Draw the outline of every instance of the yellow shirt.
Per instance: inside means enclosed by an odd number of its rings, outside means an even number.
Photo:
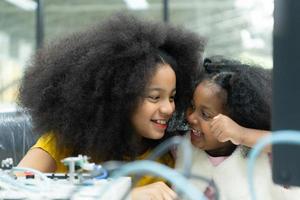
[[[66,173],[67,171],[67,167],[60,161],[63,159],[70,156],[70,152],[69,150],[65,150],[61,152],[57,150],[56,143],[56,139],[54,135],[50,133],[46,134],[39,138],[35,145],[31,148],[40,148],[47,152],[51,157],[55,160],[57,168],[55,172],[58,173]],[[151,176],[143,176],[138,182],[135,186],[141,186],[145,185],[159,181],[163,181],[163,179]],[[172,168],[174,168],[174,160],[171,154],[165,154],[164,156],[160,157],[157,161],[162,164],[164,164]],[[151,152],[150,150],[138,157],[138,160],[142,160],[146,158]]]

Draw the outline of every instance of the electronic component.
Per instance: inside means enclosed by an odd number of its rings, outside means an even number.
[[[80,155],[77,157],[69,157],[62,160],[69,168],[71,170],[67,173],[42,173],[36,170],[28,168],[13,167],[13,162],[12,158],[7,158],[1,162],[0,179],[0,199],[46,199],[103,199],[118,200],[122,198],[131,187],[131,177],[122,177],[113,179],[107,178],[108,172],[100,165],[88,162],[88,157]],[[19,175],[15,175],[16,171]]]

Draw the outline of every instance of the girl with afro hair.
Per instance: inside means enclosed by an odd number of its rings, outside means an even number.
[[[258,66],[243,64],[240,61],[230,60],[217,56],[210,59],[205,59],[204,64],[205,72],[204,76],[197,81],[191,105],[187,112],[187,120],[191,129],[189,135],[193,148],[193,163],[191,169],[192,174],[208,178],[218,187],[218,194],[210,186],[203,182],[190,180],[204,193],[208,199],[216,199],[217,195],[219,200],[252,199],[248,190],[247,171],[247,154],[252,146],[262,137],[270,134],[271,122],[272,73],[272,71]],[[259,156],[256,162],[256,168],[254,176],[256,194],[258,199],[294,199],[298,198],[300,190],[293,188],[287,189],[272,182],[271,169],[270,154],[264,153]],[[182,155],[178,154],[178,169],[182,164]],[[265,150],[269,152],[270,148]]]
[[[171,25],[140,20],[132,16],[123,14],[116,14],[100,25],[79,33],[74,34],[42,49],[35,56],[32,63],[26,70],[20,89],[19,102],[30,113],[36,132],[41,135],[38,141],[28,152],[18,166],[30,167],[45,172],[65,172],[67,168],[60,162],[63,158],[80,154],[88,155],[93,162],[102,162],[111,160],[130,161],[144,158],[150,153],[152,149],[164,139],[168,121],[175,110],[175,104],[178,112],[184,111],[192,94],[192,83],[201,72],[201,63],[204,46],[204,40],[192,32]],[[169,153],[157,160],[173,168],[174,161]],[[174,195],[160,182],[154,190],[166,190],[160,195]],[[150,177],[144,177],[137,185],[145,185],[158,181]],[[141,190],[146,188],[141,186]]]

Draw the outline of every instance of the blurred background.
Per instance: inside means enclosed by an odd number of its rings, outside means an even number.
[[[6,112],[15,109],[18,90],[19,81],[28,62],[37,49],[43,46],[43,44],[50,42],[55,39],[100,22],[113,13],[120,11],[128,12],[147,19],[169,22],[173,24],[180,25],[200,34],[208,39],[205,56],[216,55],[223,55],[238,59],[253,61],[262,65],[267,68],[272,68],[272,42],[273,20],[273,0],[169,0],[0,0],[0,112]]]

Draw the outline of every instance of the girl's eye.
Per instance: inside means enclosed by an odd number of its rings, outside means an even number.
[[[201,115],[204,120],[209,120],[213,118],[207,113],[203,111],[201,111]]]
[[[170,102],[174,102],[175,98],[175,96],[171,96],[170,98]]]
[[[152,102],[157,102],[158,101],[160,97],[158,96],[148,96],[148,99]]]

